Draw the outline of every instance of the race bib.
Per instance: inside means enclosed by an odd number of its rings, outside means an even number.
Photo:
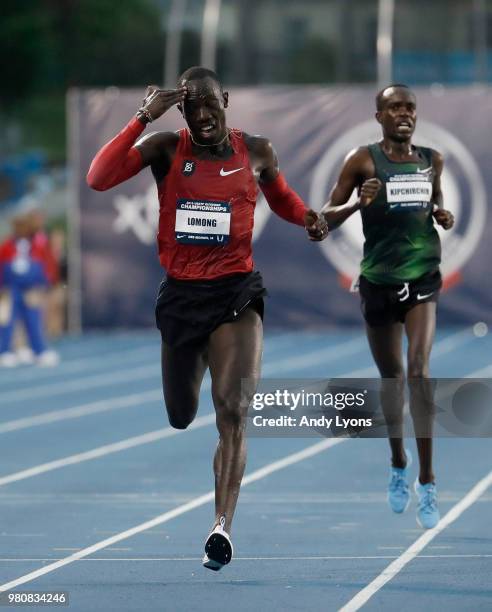
[[[419,174],[408,174],[406,175],[396,175],[391,177],[389,182],[386,183],[386,195],[390,210],[400,211],[411,210],[426,210],[430,204],[433,189],[432,184],[427,178]]]
[[[226,245],[229,241],[231,212],[229,203],[223,202],[200,200],[177,199],[175,234],[176,241],[181,244],[210,246],[219,245]]]

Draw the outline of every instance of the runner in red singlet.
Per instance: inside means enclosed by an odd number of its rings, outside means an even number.
[[[264,285],[260,273],[254,270],[251,245],[258,183],[273,211],[289,222],[305,227],[311,240],[321,240],[328,232],[325,220],[307,208],[279,171],[277,156],[269,140],[227,127],[225,115],[228,99],[215,72],[195,66],[182,74],[176,90],[163,90],[151,85],[141,108],[125,128],[95,156],[87,177],[90,187],[99,190],[109,189],[150,166],[158,187],[160,210],[158,240],[160,260],[168,275],[160,286],[156,308],[156,319],[162,338],[162,369],[164,396],[170,423],[174,427],[184,429],[193,421],[197,412],[200,388],[205,371],[210,369],[219,440],[214,460],[215,486],[215,520],[205,546],[204,566],[216,571],[231,561],[233,550],[229,535],[246,461],[245,424],[248,405],[260,374]],[[188,126],[176,133],[166,132],[151,133],[137,141],[147,124],[161,116],[176,103]],[[248,392],[241,388],[241,378],[254,382]]]

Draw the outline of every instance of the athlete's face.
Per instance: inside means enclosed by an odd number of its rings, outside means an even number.
[[[222,92],[220,86],[212,79],[207,77],[199,80],[191,80],[186,82],[187,92],[183,105],[180,105],[180,109],[188,125],[194,139],[197,143],[208,145],[220,142],[226,134],[226,123],[225,110],[228,104],[228,92]]]
[[[416,97],[411,91],[405,88],[388,88],[384,93],[382,104],[382,109],[376,113],[376,119],[382,126],[384,138],[385,137],[398,142],[403,142],[410,141],[414,132],[417,118],[416,111]]]

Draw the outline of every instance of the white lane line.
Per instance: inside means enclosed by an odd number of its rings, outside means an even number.
[[[441,520],[436,527],[423,533],[405,552],[396,559],[380,574],[338,611],[341,612],[354,612],[358,610],[376,593],[387,583],[393,578],[409,563],[439,534],[455,521],[471,506],[476,502],[479,498],[492,484],[492,470],[483,478],[454,506],[448,512]]]
[[[18,507],[20,503],[26,505],[32,503],[50,503],[54,500],[59,503],[82,504],[86,505],[93,504],[101,507],[102,504],[134,504],[140,507],[145,504],[165,507],[184,502],[189,496],[185,494],[149,494],[145,495],[135,494],[110,495],[83,493],[77,494],[67,494],[54,492],[46,495],[37,494],[33,495],[28,493],[0,494],[0,503]],[[256,505],[260,502],[278,505],[315,504],[325,506],[329,504],[335,505],[346,504],[356,505],[379,504],[386,501],[387,497],[381,493],[373,497],[363,496],[351,497],[347,496],[343,498],[334,494],[334,499],[328,498],[324,499],[320,498],[312,499],[307,495],[297,499],[272,499],[266,495],[250,498],[241,496],[241,506]],[[439,493],[439,502],[454,502],[459,498],[456,494],[448,495]],[[341,522],[338,526],[347,529],[355,529],[361,527],[360,523],[349,524]],[[389,547],[377,547],[382,550],[404,550],[404,545]],[[480,503],[492,502],[492,495],[485,495],[480,498]],[[421,529],[417,528],[406,530],[408,534],[420,533]],[[0,538],[11,535],[0,531]],[[434,547],[435,548],[453,548],[445,546]]]
[[[80,550],[80,547],[67,547],[63,548],[54,548],[51,550],[61,552],[72,551],[76,551]]]
[[[441,340],[434,345],[431,354],[431,358],[438,357],[451,352],[463,344],[476,339],[473,333],[473,327],[468,327],[452,334]],[[351,374],[351,378],[361,378],[377,376],[379,375],[378,371],[375,365],[355,370]]]
[[[42,397],[51,397],[82,390],[86,390],[106,386],[111,386],[123,383],[160,377],[161,373],[160,365],[154,364],[137,367],[139,368],[134,367],[86,377],[64,382],[55,382],[44,385],[33,386],[20,390],[15,390],[2,393],[2,402],[15,402],[28,399],[38,399]]]
[[[165,523],[188,512],[213,501],[215,497],[215,491],[214,490],[195,498],[186,503],[141,524],[112,536],[93,545],[76,552],[72,555],[31,572],[0,586],[0,592],[7,591],[19,586],[92,554],[154,527]],[[242,487],[262,479],[273,473],[312,457],[324,451],[345,441],[347,439],[328,439],[317,443],[295,453],[290,454],[259,469],[254,471],[243,478]]]
[[[234,557],[234,563],[242,561],[313,561],[336,560],[368,560],[395,559],[396,555],[367,555],[365,556],[301,556],[271,557]],[[143,557],[96,557],[79,559],[78,562],[173,562],[200,562],[203,557],[151,557],[147,558]],[[417,559],[485,559],[492,558],[492,554],[457,554],[453,555],[418,555]],[[39,562],[60,561],[57,559],[44,557],[42,558],[0,558],[0,563],[15,562]],[[70,548],[62,549],[58,548],[52,550],[81,550],[78,548]],[[111,548],[110,550],[128,550],[125,548]]]
[[[491,364],[474,372],[473,378],[478,378],[476,379],[483,378],[488,378],[492,377],[492,364]]]
[[[451,352],[463,344],[477,339],[473,332],[473,327],[468,327],[450,335],[439,342],[432,348],[431,357],[437,357]]]
[[[55,547],[51,549],[54,551],[60,552],[73,551],[77,551],[81,550],[81,547]],[[123,551],[128,552],[126,551],[130,551],[133,549],[130,547],[110,547],[106,550],[109,551],[116,551],[118,552]]]
[[[174,436],[183,433],[185,430],[174,429],[171,427],[164,428],[133,437],[114,443],[98,447],[94,449],[69,456],[32,467],[0,478],[0,486],[26,479],[35,476],[64,467],[95,459],[110,454],[123,451]],[[215,423],[215,413],[211,413],[197,418],[188,428],[188,430],[198,429]]]
[[[148,357],[154,355],[157,360],[160,358],[160,346],[156,343],[131,349],[127,348],[123,350],[104,353],[95,353],[90,357],[64,361],[54,368],[41,368],[27,367],[19,371],[14,371],[8,382],[11,384],[16,384],[21,381],[26,380],[32,382],[34,378],[44,380],[48,378],[59,377],[64,376],[69,373],[77,373],[86,370],[92,369],[97,371],[102,366],[108,365],[117,360],[117,365],[125,363],[129,361],[136,361],[140,360],[144,357]],[[153,362],[155,365],[155,358]]]
[[[348,342],[330,347],[321,349],[308,353],[300,355],[295,359],[295,368],[300,369],[309,367],[313,365],[326,364],[357,353],[363,350],[366,344],[364,338],[355,338]],[[269,375],[276,375],[282,372],[292,371],[292,364],[293,358],[291,357],[283,360],[279,360],[273,363],[267,364],[262,368],[262,376]]]
[[[0,424],[0,434],[47,424],[68,419],[78,418],[100,412],[128,407],[133,405],[137,405],[141,402],[158,400],[162,398],[162,391],[160,387],[141,393],[92,402],[71,408],[58,410],[4,422]],[[263,374],[270,375],[276,372],[292,371],[293,368],[303,368],[316,364],[321,360],[325,363],[356,353],[364,348],[364,341],[359,338],[342,345],[335,345],[296,357],[292,357],[267,363],[263,367]],[[86,378],[73,382],[84,389],[94,383],[95,378],[98,386],[101,381],[100,377],[92,377],[92,381]],[[202,392],[210,388],[210,380],[205,380],[202,386]],[[128,380],[128,374],[119,371],[124,380]],[[107,375],[102,375],[102,382],[105,384]],[[2,400],[9,394],[3,393]],[[34,393],[36,388],[31,388]],[[31,389],[26,391],[31,394]]]
[[[37,537],[44,537],[47,535],[43,533],[8,533],[2,532],[1,534],[0,532],[0,537],[30,537],[28,538]]]
[[[13,420],[0,423],[0,434],[8,433],[14,431],[47,424],[65,420],[73,419],[97,413],[137,406],[142,406],[142,404],[156,401],[163,400],[162,389],[156,389],[145,392],[117,397],[107,400],[100,400],[65,409],[51,411],[28,417]]]

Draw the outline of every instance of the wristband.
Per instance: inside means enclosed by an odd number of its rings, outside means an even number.
[[[146,109],[143,107],[142,107],[138,109],[137,114],[137,118],[139,114],[147,119],[147,123],[149,123],[153,122],[153,118],[151,114],[148,109]]]

